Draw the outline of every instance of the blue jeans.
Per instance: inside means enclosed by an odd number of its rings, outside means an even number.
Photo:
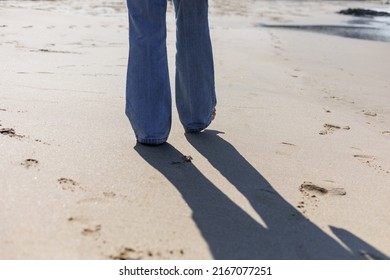
[[[166,43],[166,18],[167,0],[127,0],[129,16],[129,42],[130,46],[126,90],[126,112],[136,136],[138,142],[154,145],[166,142],[171,128],[171,118],[172,107]],[[174,0],[176,19],[176,75],[175,84],[176,104],[180,120],[187,133],[198,132],[206,128],[211,122],[213,109],[216,105],[213,57],[208,22],[208,0]]]

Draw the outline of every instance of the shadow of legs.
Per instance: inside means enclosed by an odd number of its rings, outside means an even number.
[[[314,224],[307,219],[280,195],[262,175],[229,143],[219,136],[220,132],[211,130],[207,130],[199,134],[186,134],[187,139],[200,154],[207,158],[211,165],[221,173],[241,194],[245,196],[253,208],[266,224],[267,228],[266,232],[262,232],[262,241],[271,239],[276,246],[269,244],[264,246],[269,253],[262,255],[267,258],[288,259],[351,259],[360,258],[359,256],[353,255],[342,247],[334,240]]]
[[[352,252],[352,253],[356,255],[360,255],[362,259],[381,260],[389,260],[390,258],[375,248],[359,238],[350,232],[344,229],[338,228],[331,226],[331,230]]]
[[[184,155],[168,144],[152,148],[138,145],[134,148],[147,162],[167,178],[170,182],[180,193],[185,201],[191,209],[193,214],[192,217],[207,242],[212,253],[215,259],[254,259],[265,257],[264,245],[265,243],[264,234],[266,230],[219,190],[191,163],[187,162],[180,163]]]

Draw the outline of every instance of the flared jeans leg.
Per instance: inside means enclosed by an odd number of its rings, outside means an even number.
[[[138,142],[149,144],[161,144],[167,140],[171,126],[171,91],[169,81],[167,52],[166,45],[166,18],[167,0],[127,0],[129,15],[129,55],[126,90],[126,112],[135,133]],[[208,0],[174,0],[176,19],[176,77],[175,81],[176,103],[180,120],[186,132],[198,132],[206,128],[211,122],[213,109],[216,105],[213,58],[208,21]]]
[[[214,73],[213,55],[209,29],[208,14],[208,0],[174,0],[176,16],[176,24],[177,28],[176,33],[176,77],[175,81],[176,103],[180,119],[186,132],[198,132],[206,128],[210,123],[212,119],[212,112],[216,105],[216,99]]]
[[[129,42],[130,48],[128,66],[126,92],[126,112],[135,133],[138,142],[148,144],[159,144],[163,143],[167,140],[171,126],[171,91],[169,81],[166,41],[166,18],[167,0],[127,0],[129,19]]]

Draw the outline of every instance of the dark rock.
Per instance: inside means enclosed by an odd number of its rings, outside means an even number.
[[[378,11],[366,9],[356,8],[351,8],[343,10],[342,10],[337,13],[348,15],[363,17],[369,17],[386,16],[390,16],[390,13],[382,11]]]

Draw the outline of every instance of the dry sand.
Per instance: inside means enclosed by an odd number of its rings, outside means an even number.
[[[174,107],[173,128],[168,144],[157,148],[135,146],[135,139],[124,113],[124,98],[127,55],[127,18],[123,1],[65,1],[0,1],[0,259],[367,259],[388,259],[390,255],[390,84],[389,43],[347,38],[308,32],[255,26],[260,23],[331,23],[344,21],[345,17],[334,13],[341,8],[370,4],[360,2],[302,3],[278,1],[266,2],[213,0],[210,4],[210,18],[214,48],[218,96],[218,114],[210,129],[200,135],[185,136]],[[169,52],[172,74],[174,61],[174,16],[170,5],[168,14]]]

